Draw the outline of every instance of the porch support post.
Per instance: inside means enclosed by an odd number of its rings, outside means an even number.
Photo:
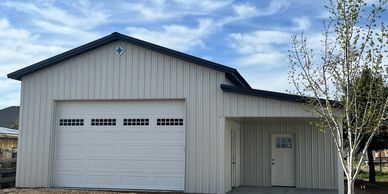
[[[221,194],[225,193],[225,117],[220,117],[218,123],[219,121],[218,133],[218,145],[217,143],[218,149],[218,159],[217,163],[218,167],[218,182],[217,193],[221,193]]]

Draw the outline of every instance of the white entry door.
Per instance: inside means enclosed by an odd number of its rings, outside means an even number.
[[[295,140],[293,134],[272,134],[271,141],[271,156],[272,154],[271,163],[271,178],[273,186],[295,186]]]
[[[184,190],[185,152],[185,136],[184,101],[80,101],[76,102],[58,102],[58,109],[56,127],[54,186],[61,187],[80,187],[103,188],[138,189],[177,190]]]

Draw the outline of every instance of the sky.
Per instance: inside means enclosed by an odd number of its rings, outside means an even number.
[[[317,0],[195,0],[121,0],[111,1],[65,0],[61,1],[47,0],[0,0],[0,109],[5,107],[19,105],[20,97],[20,82],[6,78],[7,74],[73,48],[110,34],[115,31],[163,46],[232,67],[237,69],[253,88],[273,91],[284,92],[292,87],[288,80],[289,63],[288,58],[288,50],[290,46],[291,35],[303,32],[309,37],[309,42],[313,48],[318,48],[320,44],[320,36],[323,28],[322,22],[328,15],[324,7],[325,1]]]

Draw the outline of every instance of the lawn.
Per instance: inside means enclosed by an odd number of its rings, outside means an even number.
[[[375,165],[376,173],[376,179],[377,183],[373,184],[372,184],[368,182],[369,174],[368,164],[363,164],[361,167],[360,173],[358,174],[357,179],[355,186],[356,193],[359,194],[386,194],[388,189],[388,165],[383,166],[382,171],[380,171],[379,165]],[[345,188],[346,186],[346,181],[345,183]]]
[[[379,182],[387,182],[388,184],[388,165],[386,164],[385,164],[382,169],[382,171],[380,171],[380,169],[379,165],[377,165],[375,166],[376,174],[376,181]],[[361,169],[357,177],[358,180],[361,180],[368,181],[369,175],[369,171],[368,166],[369,165],[365,164],[361,166]]]

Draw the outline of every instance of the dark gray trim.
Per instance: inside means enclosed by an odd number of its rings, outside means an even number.
[[[252,89],[242,88],[244,87],[233,86],[222,84],[221,83],[221,87],[222,91],[249,95],[254,96],[264,97],[269,98],[281,100],[296,102],[306,102],[306,100],[307,98],[302,96],[289,94],[262,90]]]
[[[119,40],[158,52],[174,57],[206,67],[220,71],[225,72],[238,85],[242,87],[251,88],[247,82],[239,73],[236,69],[203,59],[177,51],[171,49],[147,42],[115,32],[114,33],[94,41],[47,59],[24,68],[11,73],[7,75],[8,77],[16,80],[20,80],[24,76],[33,73],[42,69],[56,64],[66,60],[73,57],[77,56],[90,51],[97,48]]]
[[[269,98],[293,102],[305,103],[309,100],[314,100],[315,98],[308,97],[304,96],[289,94],[277,92],[262,90],[247,88],[243,88],[243,87],[221,84],[220,86],[222,91],[227,92],[242,94],[261,97]],[[342,107],[340,102],[332,100],[328,101],[334,106],[332,107],[340,108]],[[325,103],[324,100],[325,99],[321,99],[320,98],[321,102]]]

